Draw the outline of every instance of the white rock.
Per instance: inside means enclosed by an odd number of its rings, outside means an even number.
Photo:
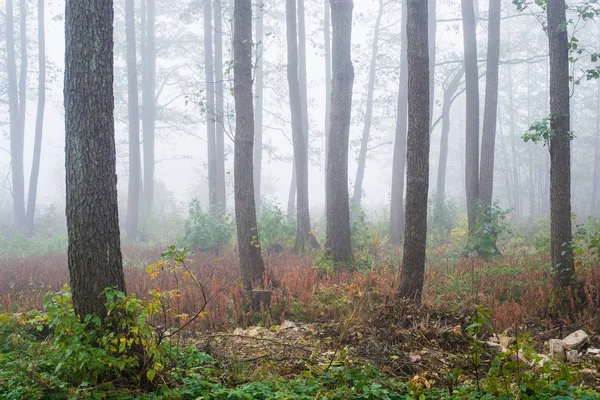
[[[580,353],[576,350],[570,350],[566,352],[567,362],[575,364],[580,362]]]
[[[588,348],[587,350],[587,354],[590,355],[600,355],[600,349],[592,348]]]
[[[568,348],[573,349],[578,349],[589,341],[589,336],[583,330],[579,330],[565,337],[563,341],[567,346]]]
[[[286,320],[281,324],[280,328],[284,330],[287,329],[295,328],[296,326],[296,324],[295,323],[291,321]]]
[[[561,340],[557,339],[550,339],[548,343],[549,345],[549,350],[550,356],[564,355],[565,353],[566,344]]]

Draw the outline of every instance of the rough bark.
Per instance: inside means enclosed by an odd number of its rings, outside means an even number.
[[[129,141],[128,145],[129,153],[129,169],[127,203],[127,212],[125,228],[128,242],[135,242],[137,237],[139,216],[141,169],[140,140],[140,127],[139,104],[137,73],[137,59],[135,25],[135,11],[134,0],[126,0],[125,5],[127,75],[128,93],[128,125]]]
[[[24,176],[24,166],[23,162],[24,150],[24,129],[22,129],[20,114],[20,107],[25,105],[20,103],[19,94],[19,83],[17,80],[17,73],[15,51],[14,28],[14,12],[12,0],[6,0],[6,39],[8,87],[9,111],[10,133],[11,171],[11,179],[13,203],[13,210],[14,222],[18,228],[24,227],[25,221]]]
[[[430,109],[430,125],[431,125],[433,116],[435,93],[435,75],[436,53],[436,42],[437,20],[437,0],[428,0],[428,31],[429,53],[429,65],[430,79],[429,77],[430,87],[429,101]]]
[[[404,200],[405,167],[406,165],[406,148],[408,101],[407,95],[408,89],[408,70],[407,47],[407,5],[405,1],[402,2],[401,33],[400,76],[397,109],[395,138],[393,158],[391,196],[390,242],[395,245],[400,244],[404,234],[405,219]]]
[[[214,1],[214,61],[215,83],[215,119],[217,120],[215,133],[216,137],[216,171],[217,187],[218,209],[221,214],[226,211],[227,200],[226,196],[225,167],[225,150],[224,117],[224,97],[223,86],[224,82],[223,61],[223,44],[222,9],[220,1]]]
[[[327,165],[329,140],[330,124],[331,96],[331,78],[331,42],[330,19],[330,9],[329,0],[324,0],[324,22],[323,26],[324,44],[325,68],[325,115],[325,166]],[[326,196],[327,180],[327,173],[325,167],[325,205],[327,202]]]
[[[208,171],[209,209],[212,214],[216,214],[218,210],[217,179],[216,172],[216,136],[214,112],[215,106],[215,91],[213,67],[212,27],[212,0],[204,0],[204,24],[204,61],[206,109],[207,149]]]
[[[326,206],[327,232],[326,247],[331,258],[335,261],[352,261],[349,202],[348,191],[348,165],[349,135],[351,116],[352,94],[354,78],[354,69],[351,57],[351,40],[353,0],[330,0],[333,36],[332,41],[332,102],[327,167],[327,202]]]
[[[256,210],[257,216],[260,216],[261,206],[261,186],[263,151],[263,115],[264,93],[264,58],[263,60],[264,50],[263,44],[264,36],[264,13],[261,7],[257,7],[257,12],[255,30],[256,51],[257,57],[255,72],[255,96],[254,100],[255,108],[255,132],[254,155],[254,185]]]
[[[234,151],[235,210],[236,216],[239,257],[241,266],[242,282],[246,290],[251,290],[255,287],[262,287],[263,282],[264,266],[260,250],[254,200],[253,167],[254,120],[253,109],[252,78],[253,67],[252,62],[252,7],[251,0],[236,0],[234,10],[234,89],[236,120]]]
[[[106,315],[105,298],[102,293],[105,288],[114,287],[125,292],[125,285],[120,248],[118,216],[116,163],[114,130],[113,63],[113,0],[91,3],[67,0],[65,18],[66,55],[64,96],[66,132],[66,210],[68,233],[68,262],[71,289],[75,311],[81,318],[88,314]]]
[[[38,0],[38,14],[37,18],[38,40],[38,90],[37,109],[32,167],[30,175],[29,188],[27,202],[27,224],[26,228],[28,235],[33,235],[36,207],[39,172],[40,167],[43,130],[43,125],[45,109],[46,87],[46,65],[45,42],[45,7],[44,0]]]
[[[379,0],[379,9],[374,28],[368,83],[367,90],[367,100],[365,114],[364,125],[362,134],[361,145],[359,152],[358,165],[355,182],[353,200],[355,211],[360,211],[363,191],[363,182],[366,165],[368,146],[370,139],[370,132],[372,124],[373,104],[373,99],[375,83],[375,78],[377,62],[378,44],[380,27],[384,9],[383,0]]]
[[[143,143],[143,153],[144,189],[145,205],[149,213],[152,209],[154,196],[155,150],[156,92],[156,48],[155,29],[156,9],[155,0],[146,0],[145,15],[145,35],[144,39],[145,45],[143,49],[144,57],[142,65],[143,83],[143,105],[142,109]]]
[[[296,220],[296,232],[295,251],[304,252],[310,240],[310,224],[308,186],[308,157],[303,126],[302,100],[299,80],[297,35],[296,22],[296,0],[286,0],[287,65],[287,75],[289,90],[292,127],[292,136],[294,152],[294,160],[296,168],[297,197]]]
[[[440,147],[438,169],[437,173],[436,194],[436,202],[434,214],[434,225],[441,226],[444,211],[445,197],[445,189],[447,165],[450,127],[450,112],[454,96],[460,85],[462,77],[464,76],[464,67],[460,67],[459,71],[455,75],[444,91],[442,110],[442,128],[440,140]]]
[[[498,82],[499,66],[500,44],[500,32],[501,0],[490,0],[488,34],[486,78],[486,87],[481,152],[479,197],[482,204],[486,207],[491,206],[493,193],[495,146],[497,121],[498,97]]]
[[[556,0],[547,3],[548,36],[549,40],[550,68],[550,98],[551,128],[554,132],[554,136],[550,140],[549,148],[550,154],[550,195],[551,217],[551,246],[552,264],[554,276],[553,280],[555,287],[566,287],[574,283],[575,273],[573,255],[571,244],[572,239],[571,216],[570,130],[569,65],[569,56],[567,30],[560,27],[567,21],[564,0]]]
[[[428,29],[427,25],[428,15],[427,3],[421,0],[408,0],[407,30],[408,74],[408,110],[407,169],[406,224],[405,229],[404,252],[399,289],[399,296],[420,303],[423,289],[426,253],[427,223],[427,207],[429,179],[429,150],[430,146],[429,133],[430,122],[429,111],[429,78]]]
[[[463,17],[464,60],[465,68],[466,94],[466,105],[465,168],[465,180],[469,235],[473,232],[476,222],[476,205],[479,198],[479,96],[477,54],[476,27],[474,9],[472,0],[461,0]]]

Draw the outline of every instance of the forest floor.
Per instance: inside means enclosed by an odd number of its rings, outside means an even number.
[[[285,253],[266,256],[268,275],[265,282],[272,290],[270,306],[254,312],[239,285],[239,268],[234,253],[216,259],[212,254],[199,253],[180,263],[161,257],[161,248],[127,247],[124,251],[127,291],[142,299],[151,299],[150,293],[167,292],[169,315],[160,326],[163,332],[175,331],[201,310],[199,314],[172,343],[178,346],[191,346],[209,355],[216,365],[215,380],[232,390],[245,390],[237,397],[231,394],[206,398],[273,398],[256,394],[258,382],[269,382],[269,390],[282,391],[282,383],[311,378],[297,387],[290,383],[294,394],[284,398],[325,398],[325,392],[311,391],[310,381],[318,386],[326,376],[356,371],[358,375],[342,376],[341,381],[357,381],[343,390],[360,390],[352,395],[339,391],[327,398],[446,398],[479,398],[478,393],[513,393],[516,387],[527,395],[519,398],[599,398],[584,389],[600,390],[599,357],[592,352],[600,348],[600,290],[600,266],[592,263],[577,265],[582,290],[560,308],[554,307],[548,267],[549,261],[544,254],[526,251],[489,261],[451,256],[441,250],[430,255],[427,268],[423,307],[396,301],[395,296],[400,256],[398,252],[381,248],[369,251],[355,271],[331,270],[312,255],[301,256]],[[0,315],[18,315],[42,308],[46,293],[63,290],[68,280],[65,254],[26,258],[0,258]],[[564,363],[564,355],[558,355],[556,361],[542,367],[549,352],[548,340],[562,338],[578,330],[584,330],[590,337],[577,347],[578,358]],[[501,347],[485,343],[490,340],[498,341]],[[407,397],[388,395],[394,391]]]

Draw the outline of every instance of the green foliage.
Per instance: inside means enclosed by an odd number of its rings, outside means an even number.
[[[522,134],[522,138],[526,143],[530,141],[535,144],[541,143],[545,146],[549,145],[550,141],[555,137],[556,133],[551,127],[551,121],[564,117],[562,116],[551,115],[543,119],[534,123],[529,127],[528,132],[530,132],[523,135]],[[575,139],[575,135],[571,132],[569,132],[569,140],[571,141]]]
[[[42,257],[51,254],[64,253],[67,248],[67,239],[66,235],[36,235],[32,237],[27,237],[18,233],[14,233],[4,235],[0,234],[0,251],[2,256],[7,257],[23,258]]]
[[[234,224],[226,214],[221,215],[217,215],[203,211],[199,201],[193,198],[189,206],[189,214],[188,218],[185,222],[184,235],[184,241],[187,246],[198,249],[202,251],[211,251],[218,255],[220,250],[231,243],[234,231]]]
[[[457,227],[460,222],[460,208],[457,202],[448,196],[443,196],[436,194],[430,197],[428,203],[428,229],[439,229],[448,232]]]
[[[292,248],[294,244],[296,228],[294,223],[289,223],[285,214],[279,205],[271,201],[262,201],[261,214],[258,223],[261,247],[268,250],[278,245],[287,248]]]
[[[492,205],[488,206],[478,203],[476,209],[476,222],[475,227],[468,240],[467,250],[469,254],[488,259],[493,256],[498,254],[496,243],[498,236],[508,231],[508,226],[505,222],[506,217],[510,212],[510,210],[502,210],[496,201]]]

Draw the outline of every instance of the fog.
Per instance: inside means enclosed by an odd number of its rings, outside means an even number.
[[[184,214],[191,199],[198,198],[204,207],[208,207],[207,143],[202,0],[156,0],[156,90],[155,205],[158,210],[174,206]],[[549,213],[548,149],[541,144],[526,143],[521,138],[530,125],[548,116],[548,42],[539,8],[519,12],[510,0],[502,1],[499,87],[494,196],[515,220]],[[285,1],[263,0],[265,38],[254,57],[263,59],[265,77],[263,127],[262,197],[277,202],[286,210],[290,188],[293,152],[287,79]],[[376,213],[382,218],[389,212],[400,59],[401,1],[385,0],[379,33],[373,96],[373,113],[364,179],[362,206],[368,213]],[[574,23],[569,26],[569,34],[577,36],[579,48],[584,50],[570,66],[578,84],[572,83],[571,116],[572,130],[576,137],[572,142],[572,192],[573,210],[579,218],[597,214],[598,207],[596,194],[599,176],[599,130],[600,83],[585,78],[585,70],[592,65],[589,54],[596,52],[600,32],[594,20],[580,21],[573,15]],[[64,67],[64,2],[47,2],[45,20],[47,89],[37,206],[38,213],[53,204],[60,212],[65,208],[63,75]],[[324,211],[324,189],[326,94],[323,25],[324,1],[306,0],[306,51],[309,134],[309,195],[314,224],[322,220]],[[355,0],[352,30],[352,58],[355,70],[350,136],[349,191],[352,196],[358,163],[357,159],[364,127],[373,34],[379,6],[377,0]],[[461,66],[464,55],[460,1],[444,0],[437,4],[435,89],[432,121],[436,122],[441,115],[445,89]],[[120,219],[124,224],[127,201],[128,145],[127,85],[124,0],[116,0],[114,32],[114,80],[117,160]],[[13,223],[10,135],[7,62],[6,0],[1,0],[0,8],[0,225],[8,229]],[[24,169],[26,196],[33,156],[38,82],[37,1],[25,0],[27,15],[27,91],[24,145]],[[446,194],[460,205],[462,211],[465,206],[465,105],[464,84],[461,80],[450,114],[449,151],[446,178]],[[227,0],[221,0],[223,8],[223,50],[225,99],[225,166],[228,210],[233,208],[233,99],[232,95],[231,6]],[[476,6],[481,122],[483,118],[488,21],[488,3],[475,0]],[[435,124],[431,134],[430,171],[430,192],[436,189],[442,122]],[[14,27],[17,70],[21,69],[20,4],[14,1]],[[135,1],[139,98],[142,103],[140,39],[140,2]]]

